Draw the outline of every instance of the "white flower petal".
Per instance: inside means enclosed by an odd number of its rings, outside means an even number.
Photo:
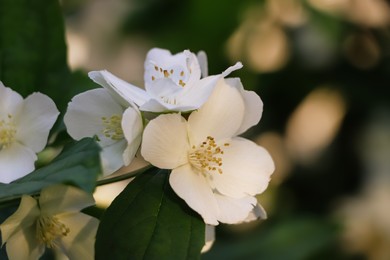
[[[126,109],[122,117],[122,126],[123,132],[128,144],[126,149],[123,154],[123,160],[125,166],[129,165],[133,159],[141,143],[143,127],[142,118],[140,112],[134,108],[130,107]]]
[[[178,92],[182,91],[183,88],[177,85],[169,78],[160,78],[162,79],[157,79],[153,84],[149,84],[145,86],[147,93],[153,98],[159,100],[157,99],[161,99],[164,97],[168,97],[177,95]]]
[[[267,214],[264,208],[258,203],[256,205],[244,221],[245,222],[250,222],[256,220],[260,218],[261,219],[265,219],[267,218]]]
[[[215,240],[215,226],[209,225],[205,225],[205,244],[202,249],[201,252],[202,253],[204,253],[210,250]]]
[[[142,139],[142,134],[139,139],[138,139],[134,141],[137,141],[132,144],[128,144],[124,151],[123,150],[122,158],[124,165],[122,166],[129,166],[134,159],[136,155]],[[138,145],[137,145],[134,143],[138,143]],[[137,146],[138,148],[135,147]]]
[[[127,143],[125,139],[120,140],[110,145],[103,147],[103,148],[100,153],[101,160],[103,172],[103,176],[106,176],[114,172],[124,166],[124,162],[123,155],[127,148]]]
[[[222,77],[226,77],[227,76],[234,71],[242,68],[243,66],[241,62],[237,62],[235,65],[228,67],[222,74],[221,73]]]
[[[177,86],[171,79],[167,78],[162,78],[164,79],[160,79],[146,87],[148,92],[152,98],[147,102],[141,106],[140,105],[140,110],[145,111],[153,112],[176,111],[183,111],[182,107],[188,108],[188,106],[192,104],[183,103],[185,104],[181,106],[181,102],[177,95],[182,91],[182,87]]]
[[[87,74],[92,80],[106,89],[116,98],[119,103],[125,107],[134,106],[133,103],[139,106],[143,105],[148,99],[149,101],[149,96],[144,90],[133,85],[115,76],[109,72],[105,70],[99,71],[92,71]]]
[[[59,114],[59,112],[54,102],[47,96],[43,94],[39,93],[33,93],[24,100],[23,107],[17,122],[17,128],[16,137],[18,141],[25,145],[29,147],[35,152],[40,152],[46,145],[48,136],[50,130],[54,124]]]
[[[187,56],[186,60],[188,71],[189,69],[189,75],[190,73],[187,83],[189,86],[193,86],[195,82],[199,81],[199,80],[201,77],[201,69],[197,58],[195,54],[187,50],[186,49],[183,53]]]
[[[194,211],[201,215],[206,224],[214,225],[218,225],[217,216],[219,215],[217,203],[210,187],[207,180],[202,175],[195,173],[189,164],[173,169],[170,175],[169,181],[172,188],[178,196],[184,200]]]
[[[0,80],[0,120],[4,118],[7,118],[9,114],[14,116],[18,114],[21,108],[23,101],[23,100],[22,96],[18,93],[9,88],[4,86],[4,85]]]
[[[30,196],[26,195],[23,195],[19,206],[17,210],[8,218],[0,225],[1,235],[3,245],[16,233],[31,226],[34,226],[35,221],[40,214],[40,212],[36,200]]]
[[[70,229],[70,232],[65,236],[61,238],[62,246],[65,252],[64,253],[71,259],[81,259],[85,260],[94,259],[94,247],[96,232],[99,224],[98,220],[85,214],[81,213],[76,213],[72,214],[68,214],[60,215],[58,217],[61,222]]]
[[[50,186],[42,190],[39,199],[39,203],[42,214],[46,214],[50,216],[66,212],[78,212],[83,209],[90,206],[94,205],[95,203],[92,195],[80,189],[67,185],[58,184]]]
[[[217,140],[232,137],[238,130],[244,117],[245,107],[243,99],[239,91],[234,87],[227,85],[224,79],[222,79],[218,82],[217,86],[207,102],[197,111],[194,111],[190,116],[188,122],[189,124],[191,143],[197,145],[204,141],[208,136],[212,136]]]
[[[7,241],[6,248],[8,259],[13,260],[13,259],[17,260],[21,259],[30,260],[34,260],[39,259],[42,254],[44,253],[45,249],[44,245],[39,244],[36,238],[36,226],[31,226],[17,232]]]
[[[253,91],[246,91],[243,86],[239,78],[230,78],[226,80],[227,84],[234,86],[239,90],[244,100],[245,106],[245,115],[242,123],[240,128],[237,132],[236,135],[243,133],[248,129],[253,126],[258,124],[261,118],[263,110],[263,103],[260,97]]]
[[[197,58],[200,66],[201,72],[202,77],[204,78],[208,76],[208,63],[207,54],[203,51],[199,51],[197,54]]]
[[[151,99],[145,103],[141,106],[138,108],[142,111],[154,112],[156,113],[168,111],[167,104],[165,104],[156,100],[157,99]]]
[[[189,87],[184,87],[182,93],[176,96],[181,104],[186,104],[193,107],[198,108],[202,106],[208,99],[212,93],[218,82],[220,80],[228,75],[233,71],[242,68],[242,63],[236,63],[235,65],[230,67],[220,74],[212,76],[205,77],[201,80],[194,81]],[[207,57],[202,57],[202,54],[200,54],[201,58],[206,60],[205,62],[207,63]],[[202,66],[208,66],[204,64],[203,64]],[[201,69],[204,70],[204,68]],[[203,72],[206,73],[208,72]]]
[[[145,63],[145,71],[148,64],[158,62],[166,63],[172,56],[171,52],[169,50],[158,48],[151,48],[153,49],[149,50],[146,56]]]
[[[209,98],[216,86],[220,78],[220,75],[214,75],[216,76],[211,76],[204,78],[197,82],[191,87],[184,88],[182,92],[178,95],[177,99],[179,100],[180,104],[185,104],[194,108],[197,109],[203,105]]]
[[[139,109],[143,111],[155,112],[156,113],[172,111],[183,112],[191,111],[196,109],[200,106],[190,106],[186,104],[182,105],[172,104],[166,103],[155,99],[151,99],[140,107]]]
[[[155,48],[148,52],[145,62],[145,73],[144,77],[146,89],[149,85],[153,85],[155,80],[167,77],[171,78],[175,83],[178,87],[180,84],[180,82],[190,85],[195,81],[199,80],[201,75],[199,64],[197,59],[194,54],[187,50],[177,54],[173,55],[168,51],[161,49]]]
[[[157,117],[149,122],[144,131],[142,144],[141,153],[145,160],[148,161],[155,166],[165,169],[172,169],[188,162],[188,153],[189,147],[187,135],[187,122],[182,118],[180,114],[165,114]]]
[[[71,137],[76,140],[79,140],[85,137],[89,137],[98,136],[100,140],[100,146],[111,145],[114,141],[112,139],[105,137],[102,131],[104,130],[102,117],[110,118],[113,115],[121,116],[124,110],[109,93],[106,89],[93,89],[76,95],[68,105],[67,111],[64,117],[64,122]]]
[[[239,223],[245,220],[250,212],[254,207],[255,204],[257,203],[256,198],[249,196],[241,198],[232,198],[215,193],[215,198],[218,204],[220,214],[218,216],[218,220],[223,223],[230,224],[234,224]]]
[[[0,150],[0,183],[9,183],[26,175],[33,171],[35,168],[34,162],[37,160],[36,154],[29,148],[20,144],[16,142],[6,148]]]
[[[268,152],[263,148],[248,140],[243,138],[234,138],[227,142],[231,145],[222,148],[225,154],[221,155],[223,165],[221,166],[222,170],[222,174],[213,174],[212,179],[213,183],[218,191],[224,195],[236,198],[246,197],[248,195],[252,196],[263,192],[269,184],[270,176],[273,172],[275,167],[272,159]]]

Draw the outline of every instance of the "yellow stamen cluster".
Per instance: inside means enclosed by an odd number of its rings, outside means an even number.
[[[205,141],[201,143],[198,147],[192,145],[192,150],[189,154],[189,160],[191,165],[203,173],[212,172],[217,172],[221,175],[223,172],[221,166],[223,165],[222,158],[219,156],[225,153],[221,148],[221,147],[217,145],[213,137],[208,136]],[[224,146],[228,146],[229,144],[225,142]]]
[[[55,217],[45,216],[40,216],[37,221],[36,224],[36,234],[37,240],[41,243],[45,244],[47,248],[53,248],[56,244],[56,239],[60,238],[67,235],[70,231],[71,230],[62,223]]]
[[[175,79],[174,72],[175,72],[174,69],[170,69],[169,71],[155,65],[154,68],[155,71],[159,73],[165,78],[171,78],[172,75]],[[187,84],[184,81],[185,72],[183,70],[178,74],[184,79],[179,79],[176,83],[177,84],[183,87]],[[156,80],[156,78],[155,76],[151,76],[152,81]],[[173,80],[175,80],[174,78]]]
[[[123,131],[121,126],[121,122],[122,118],[120,115],[113,115],[109,118],[105,117],[101,117],[104,128],[102,131],[105,137],[109,138],[113,140],[120,140],[124,138]]]
[[[0,151],[8,147],[15,141],[16,129],[12,119],[12,115],[8,115],[8,120],[0,120]]]

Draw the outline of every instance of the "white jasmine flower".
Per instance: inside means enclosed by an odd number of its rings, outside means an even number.
[[[141,152],[144,158],[152,164],[162,169],[172,169],[169,180],[172,187],[178,196],[185,200],[188,205],[202,216],[206,224],[216,225],[220,222],[232,224],[245,221],[257,204],[255,195],[263,192],[266,188],[274,168],[273,160],[265,149],[246,139],[237,136],[259,122],[263,105],[258,95],[253,92],[243,90],[240,79],[221,79],[209,100],[198,110],[191,113],[187,120],[179,114],[163,114],[154,119],[145,127]]]
[[[145,91],[122,80],[107,71],[93,71],[89,73],[89,77],[97,83],[120,96],[129,102],[134,102],[142,111],[157,112],[178,111],[185,112],[197,109],[204,104],[212,92],[216,84],[219,79],[228,75],[233,71],[241,68],[242,64],[238,63],[224,71],[222,74],[201,78],[201,68],[197,58],[194,54],[187,50],[183,52],[173,55],[169,51],[161,49],[155,48],[148,52],[145,63],[145,72],[144,76],[145,84]],[[203,65],[204,60],[202,58],[202,72],[207,74],[207,68]]]
[[[71,137],[77,140],[87,137],[97,136],[98,143],[103,148],[100,154],[103,167],[103,175],[107,175],[119,169],[120,167],[129,165],[133,159],[139,147],[141,141],[143,126],[141,115],[137,108],[133,108],[124,99],[113,97],[106,89],[101,88],[87,91],[80,94],[76,95],[68,105],[67,111],[64,117],[64,122]]]
[[[44,252],[47,247],[64,254],[70,259],[81,259],[86,260],[94,258],[94,248],[95,236],[98,225],[98,220],[78,211],[95,204],[92,195],[74,187],[62,185],[54,185],[42,190],[41,194],[38,200],[28,195],[24,195],[21,200],[20,205],[16,212],[1,224],[0,227],[3,244],[6,244],[6,251],[10,260],[28,259],[37,260]]]
[[[25,99],[16,92],[11,89],[6,87],[0,81],[0,182],[4,183],[8,183],[26,175],[35,169],[34,163],[37,159],[36,153],[40,152],[46,145],[49,132],[58,117],[59,113],[53,101],[46,95],[39,93],[33,93]]]

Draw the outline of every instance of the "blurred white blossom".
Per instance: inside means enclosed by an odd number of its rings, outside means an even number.
[[[94,259],[94,248],[95,236],[99,221],[94,218],[78,211],[95,204],[92,195],[74,187],[62,185],[54,185],[42,190],[39,200],[25,194],[22,198],[19,207],[16,212],[0,225],[2,241],[6,246],[7,254],[10,260],[29,259],[33,260],[38,259],[44,252],[46,247],[54,250],[57,254],[66,256],[70,259],[84,259],[82,260]]]

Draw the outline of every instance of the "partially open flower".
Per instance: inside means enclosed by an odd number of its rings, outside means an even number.
[[[216,225],[220,222],[232,224],[245,221],[257,205],[255,195],[263,192],[266,188],[274,168],[273,160],[265,149],[246,139],[237,136],[259,122],[262,112],[262,102],[256,93],[244,90],[239,79],[221,79],[210,98],[199,110],[192,112],[187,120],[179,114],[167,114],[161,115],[149,122],[144,131],[141,153],[147,161],[160,168],[172,170],[169,181],[172,187],[178,196],[185,200],[188,205],[202,216],[206,224]]]
[[[35,169],[34,163],[37,159],[36,153],[41,152],[46,145],[49,133],[59,114],[55,104],[48,96],[40,93],[34,93],[23,100],[22,96],[11,89],[6,87],[0,81],[0,176],[0,182],[7,183],[22,177],[31,172]]]
[[[201,78],[201,74],[205,74],[204,66],[200,67],[197,56],[187,50],[183,52],[173,55],[169,51],[161,49],[153,48],[147,55],[145,63],[145,72],[144,76],[145,84],[145,91],[122,80],[107,71],[93,71],[89,73],[89,77],[96,82],[110,91],[115,93],[129,102],[133,102],[138,106],[141,111],[158,112],[178,111],[183,112],[191,111],[197,109],[204,104],[211,94],[219,79],[225,77],[233,71],[241,68],[243,64],[239,63],[230,67],[222,73],[217,75]]]
[[[58,252],[57,253],[66,255],[70,259],[84,259],[82,260],[94,259],[94,248],[95,236],[98,225],[98,220],[79,211],[94,204],[94,200],[92,196],[77,188],[63,185],[54,185],[42,190],[38,201],[30,196],[24,195],[16,212],[1,224],[0,227],[3,245],[6,244],[6,251],[10,260],[29,259],[38,259],[44,252],[46,248],[50,248]]]
[[[64,120],[68,132],[75,140],[79,140],[85,137],[91,137],[96,136],[99,144],[102,148],[101,157],[103,168],[103,175],[107,175],[114,172],[124,165],[127,166],[133,159],[140,145],[143,126],[141,115],[137,108],[131,106],[119,97],[113,96],[105,89],[101,88],[87,91],[75,96],[69,104]]]

